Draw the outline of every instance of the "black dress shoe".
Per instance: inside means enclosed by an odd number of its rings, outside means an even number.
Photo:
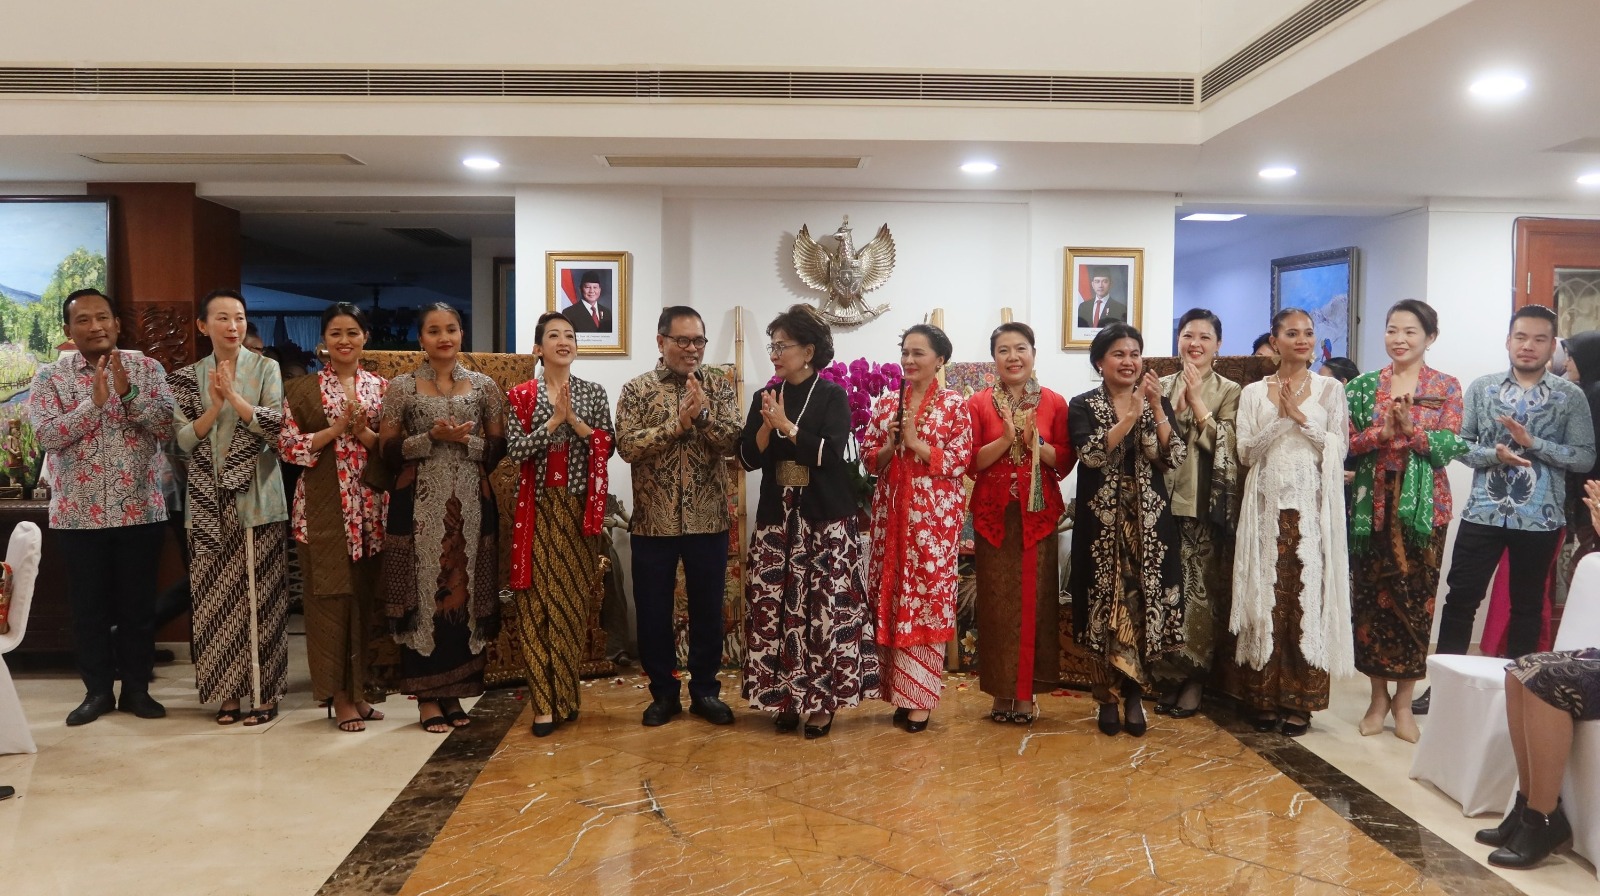
[[[1291,723],[1286,717],[1281,724],[1281,732],[1284,736],[1292,738],[1297,738],[1307,733],[1312,725],[1308,717],[1306,721],[1299,723]]]
[[[1413,700],[1411,705],[1413,715],[1427,715],[1429,711],[1431,702],[1431,687],[1425,689],[1423,694]]]
[[[909,719],[909,711],[907,711],[908,715],[904,723],[906,733],[919,733],[926,730],[931,720],[931,714],[925,719],[918,721]]]
[[[778,712],[774,718],[774,726],[776,731],[780,733],[788,733],[797,730],[800,726],[800,715],[796,712]]]
[[[148,719],[154,719],[166,717],[166,709],[145,691],[130,692],[124,691],[117,705],[119,711],[134,714],[137,718]]]
[[[1516,794],[1513,808],[1507,812],[1499,826],[1479,830],[1475,835],[1476,842],[1495,847],[1505,846],[1521,822],[1522,813],[1527,804],[1526,796],[1519,790]]]
[[[893,715],[892,724],[897,727],[904,725],[908,722],[909,718],[910,709],[906,708],[897,708]]]
[[[1488,858],[1489,863],[1498,867],[1518,869],[1532,867],[1548,857],[1553,851],[1571,838],[1572,831],[1562,807],[1558,804],[1554,812],[1547,816],[1530,808],[1524,808],[1519,824],[1511,834],[1507,844],[1492,852]]]
[[[1122,727],[1117,704],[1113,703],[1099,703],[1097,726],[1100,732],[1108,736],[1115,736],[1120,733]]]
[[[5,800],[15,795],[15,789],[11,786],[0,786],[0,800]]]
[[[532,723],[531,730],[533,736],[542,738],[553,734],[558,724],[553,720],[548,722],[536,722]]]
[[[101,694],[87,694],[80,705],[69,713],[66,719],[66,726],[80,726],[94,721],[103,715],[112,712],[117,706],[112,694],[108,693]]]
[[[1184,708],[1180,706],[1174,706],[1168,714],[1172,719],[1179,720],[1187,719],[1196,715],[1199,711],[1198,707],[1190,708]]]
[[[666,724],[672,717],[681,713],[683,709],[681,702],[676,699],[669,700],[656,699],[643,711],[642,724],[647,727],[656,727]]]
[[[699,716],[716,725],[726,725],[734,723],[734,714],[731,708],[716,696],[691,697],[689,710],[691,714]]]

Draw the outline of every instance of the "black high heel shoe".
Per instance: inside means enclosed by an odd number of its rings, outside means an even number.
[[[905,731],[908,733],[919,733],[926,730],[931,720],[931,711],[927,718],[919,721],[909,719],[909,710],[907,710],[908,716],[905,722]]]
[[[827,736],[831,730],[834,719],[830,716],[829,720],[826,724],[819,726],[807,723],[804,727],[804,739],[818,739]]]
[[[1118,713],[1118,705],[1113,702],[1099,704],[1097,725],[1102,734],[1109,736],[1115,736],[1121,732],[1122,726]]]
[[[1297,738],[1307,733],[1311,725],[1309,715],[1304,722],[1298,723],[1289,722],[1287,716],[1283,721],[1281,727],[1281,732],[1284,736],[1292,738]]]
[[[557,722],[553,719],[548,722],[534,722],[531,727],[532,733],[535,737],[543,738],[553,734],[557,726]]]
[[[1123,713],[1124,717],[1123,728],[1128,735],[1135,737],[1142,737],[1147,733],[1148,722],[1144,714],[1141,695],[1136,691],[1132,694],[1124,697]]]
[[[893,725],[897,727],[904,725],[908,722],[910,709],[906,708],[897,708],[894,713],[892,721]]]
[[[796,731],[800,725],[800,715],[796,712],[780,712],[775,715],[774,722],[775,730],[780,733],[788,733]]]

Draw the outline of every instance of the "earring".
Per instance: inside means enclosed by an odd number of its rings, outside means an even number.
[[[320,361],[325,363],[329,360],[330,354],[324,342],[319,341],[314,350],[315,357]]]

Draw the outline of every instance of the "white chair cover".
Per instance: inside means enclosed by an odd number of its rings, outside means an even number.
[[[1516,790],[1516,767],[1505,717],[1504,670],[1507,660],[1493,657],[1436,654],[1427,659],[1428,678],[1432,691],[1430,712],[1414,755],[1409,777],[1430,783],[1462,805],[1463,814],[1469,816],[1504,810],[1507,794]]]
[[[17,524],[11,536],[6,557],[13,570],[13,594],[8,633],[0,636],[0,754],[17,753],[35,753],[37,749],[3,655],[19,645],[25,634],[42,548],[42,534],[35,523],[24,521]]]

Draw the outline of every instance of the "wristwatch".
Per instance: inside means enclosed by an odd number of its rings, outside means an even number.
[[[784,434],[786,438],[792,442],[795,440],[799,430],[797,424],[791,423],[788,431]]]

